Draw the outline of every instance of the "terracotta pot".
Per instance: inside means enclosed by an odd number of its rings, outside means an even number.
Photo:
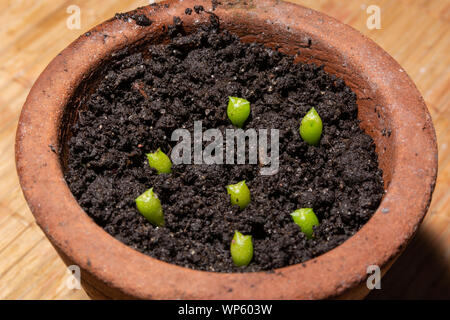
[[[325,15],[300,6],[272,0],[221,5],[214,11],[220,18],[222,27],[238,35],[246,42],[256,41],[271,47],[280,46],[282,51],[294,55],[300,48],[301,54],[296,60],[324,64],[328,72],[338,75],[357,93],[361,125],[375,141],[387,191],[378,210],[363,228],[340,246],[302,265],[295,265],[279,269],[272,273],[263,272],[240,274],[230,274],[196,271],[163,262],[142,254],[119,242],[94,223],[81,208],[71,193],[63,177],[67,153],[66,141],[70,134],[70,126],[76,120],[77,110],[68,106],[78,105],[80,95],[89,93],[114,52],[127,46],[138,51],[145,42],[160,43],[168,40],[163,27],[173,23],[173,15],[182,17],[184,26],[189,33],[209,20],[209,13],[184,15],[185,8],[194,6],[194,0],[170,1],[168,6],[148,6],[137,10],[154,21],[150,26],[138,26],[133,19],[128,21],[112,19],[96,27],[78,39],[56,57],[44,71],[34,85],[22,110],[16,138],[16,162],[23,192],[37,222],[67,265],[75,264],[81,267],[82,285],[92,298],[195,299],[287,299],[360,298],[366,294],[367,266],[376,264],[386,270],[414,235],[428,209],[435,184],[437,169],[437,150],[435,134],[431,119],[420,93],[403,69],[384,51],[373,42],[353,29]],[[211,2],[195,1],[207,10],[211,10]]]

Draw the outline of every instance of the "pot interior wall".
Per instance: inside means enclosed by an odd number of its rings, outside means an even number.
[[[362,128],[374,139],[380,167],[383,171],[383,177],[386,190],[392,177],[395,152],[395,147],[392,142],[395,131],[391,124],[391,117],[385,105],[383,96],[373,88],[370,83],[361,73],[358,66],[353,65],[339,52],[329,45],[325,39],[317,38],[304,33],[299,29],[291,29],[266,21],[261,21],[255,16],[250,15],[246,17],[237,17],[238,24],[233,21],[221,21],[221,27],[237,35],[245,42],[259,42],[269,47],[276,48],[287,54],[296,56],[295,61],[324,65],[326,71],[345,80],[346,84],[356,93],[358,106],[358,117],[361,121]],[[67,167],[68,149],[68,142],[71,136],[71,127],[77,120],[79,111],[84,107],[83,100],[95,90],[96,85],[104,74],[103,70],[108,67],[112,60],[101,62],[89,78],[84,80],[75,91],[70,102],[66,108],[61,123],[59,152],[60,150],[62,168],[65,172]],[[205,23],[207,19],[203,21],[184,21],[183,25],[187,34],[196,30],[201,23]],[[127,45],[130,52],[145,51],[145,43]],[[160,30],[161,34],[152,39],[157,39],[158,43],[164,43],[168,41],[168,35]]]

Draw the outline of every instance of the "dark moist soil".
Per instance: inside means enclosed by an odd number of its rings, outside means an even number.
[[[66,178],[71,190],[83,209],[112,236],[139,251],[161,260],[195,269],[228,272],[269,270],[303,262],[333,249],[357,232],[370,218],[378,206],[383,194],[382,172],[378,167],[373,141],[358,125],[356,95],[339,79],[326,73],[322,67],[306,64],[294,64],[292,57],[254,43],[244,44],[234,35],[218,29],[216,22],[191,35],[183,36],[182,21],[177,17],[169,30],[173,37],[170,44],[147,46],[152,60],[145,60],[141,53],[132,54],[121,52],[118,60],[106,70],[97,90],[83,102],[87,110],[80,113],[78,122],[73,126]],[[226,111],[229,96],[243,97],[251,102],[252,114],[244,128],[280,129],[280,167],[277,175],[261,177],[258,165],[174,165],[172,174],[158,174],[149,167],[145,154],[160,148],[168,154],[176,143],[169,140],[174,129],[185,128],[193,132],[194,121],[203,120],[203,129],[217,128],[223,131],[233,127],[227,118]],[[152,186],[162,201],[166,224],[163,228],[155,228],[136,209],[134,199]],[[247,268],[234,268],[229,251],[230,243],[235,229],[254,238],[254,258]],[[308,146],[300,137],[298,129],[301,119],[311,107],[315,107],[324,122],[323,134],[319,147]],[[315,239],[307,240],[289,214],[300,207],[312,207],[320,219],[320,226],[315,229]],[[231,206],[225,186],[245,179],[251,191],[252,201],[243,211]]]

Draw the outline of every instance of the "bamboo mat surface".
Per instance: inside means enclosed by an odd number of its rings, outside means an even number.
[[[148,4],[148,0],[124,0],[108,1],[88,0],[0,0],[0,9],[0,124],[0,299],[89,299],[83,290],[69,289],[66,285],[68,274],[64,264],[36,224],[20,190],[14,162],[14,137],[20,110],[33,83],[51,59],[81,34],[118,12],[123,12]],[[382,281],[382,290],[372,291],[368,298],[450,298],[450,230],[449,226],[450,200],[450,122],[450,0],[445,0],[298,0],[292,1],[323,12],[359,30],[376,42],[397,60],[412,78],[421,92],[431,113],[438,137],[439,151],[439,175],[431,207],[416,237]],[[377,5],[381,10],[381,29],[369,30],[366,23],[369,15],[365,10],[371,5]],[[80,29],[68,29],[67,22],[74,4],[81,9]]]

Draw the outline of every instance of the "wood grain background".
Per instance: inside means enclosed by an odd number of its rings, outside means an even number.
[[[117,12],[127,11],[149,3],[143,0],[98,1],[93,0],[0,0],[0,105],[0,299],[88,299],[83,290],[69,290],[65,284],[68,274],[63,263],[35,223],[22,195],[15,170],[13,142],[20,110],[33,83],[39,74],[54,56],[80,35],[97,24],[111,17]],[[450,201],[450,154],[448,146],[450,138],[450,0],[345,0],[296,0],[295,2],[326,13],[354,27],[374,40],[397,60],[414,80],[424,97],[432,116],[438,137],[439,151],[439,176],[431,207],[415,239],[383,279],[382,289],[371,292],[368,299],[389,298],[450,298],[450,232],[449,223]],[[381,8],[381,30],[369,30],[366,26],[367,15],[366,8],[373,3]],[[69,30],[66,25],[69,5],[78,5],[81,10],[81,29]]]

